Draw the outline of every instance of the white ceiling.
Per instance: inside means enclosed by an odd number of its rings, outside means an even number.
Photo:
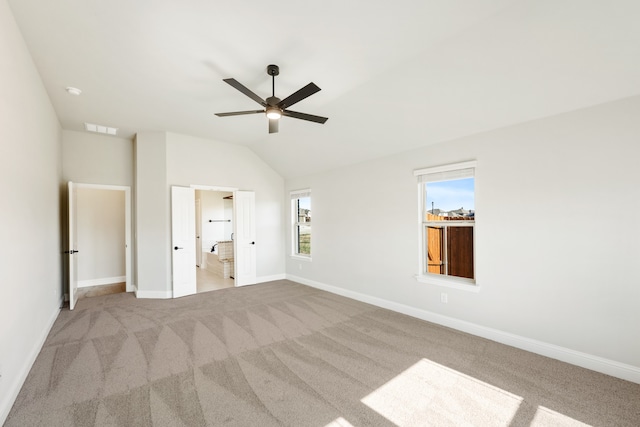
[[[366,0],[307,2],[296,0],[260,1],[182,0],[8,0],[64,129],[83,130],[84,121],[120,128],[120,136],[129,137],[140,131],[165,130],[248,146],[285,177],[299,176],[613,100],[640,94],[640,1],[634,0]],[[267,119],[261,115],[218,118],[213,113],[256,109],[257,104],[221,80],[232,76],[262,97],[270,96],[271,82],[265,67],[273,62],[281,67],[276,82],[276,95],[282,99],[313,80],[323,90],[297,104],[293,110],[329,117],[325,125],[283,117],[278,134],[267,134]],[[79,98],[65,93],[65,86],[76,86],[84,91]]]

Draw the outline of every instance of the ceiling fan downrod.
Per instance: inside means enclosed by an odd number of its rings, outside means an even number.
[[[267,72],[272,78],[272,97],[271,97],[267,99],[267,103],[270,105],[275,105],[281,100],[277,98],[275,96],[275,76],[279,75],[279,67],[276,65],[272,64],[267,66]],[[271,100],[273,102],[268,102]]]
[[[275,76],[279,75],[279,67],[276,65],[272,64],[267,66],[267,72],[271,77],[272,75],[272,97],[275,97]]]

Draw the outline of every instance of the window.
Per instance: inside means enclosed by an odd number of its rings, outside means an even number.
[[[292,217],[293,231],[292,254],[296,256],[311,257],[311,191],[307,189],[291,192]]]
[[[475,166],[477,162],[473,161],[418,170],[414,172],[418,179],[420,210],[420,227],[421,241],[419,278],[437,281],[442,278],[453,283],[475,284],[474,244],[475,238]]]

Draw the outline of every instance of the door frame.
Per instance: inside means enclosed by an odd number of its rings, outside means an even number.
[[[131,246],[132,238],[132,231],[131,224],[132,220],[131,215],[131,207],[132,203],[131,198],[131,190],[130,186],[106,185],[98,184],[74,183],[73,184],[75,189],[87,189],[104,190],[123,191],[125,199],[125,262],[126,292],[134,292],[134,287],[132,281],[132,250]]]
[[[240,190],[236,187],[216,186],[192,184],[189,186],[195,190],[200,190],[220,192],[229,192],[234,193]],[[235,220],[235,209],[236,211],[235,202],[235,198],[232,207],[232,218],[234,218],[234,232],[236,227]],[[238,287],[237,280],[236,276],[238,275],[234,274],[234,287]],[[236,252],[235,241],[234,244],[234,261],[236,256]],[[235,269],[235,260],[234,262],[234,271]]]

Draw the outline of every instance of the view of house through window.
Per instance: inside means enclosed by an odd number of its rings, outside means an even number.
[[[294,255],[311,256],[311,194],[308,189],[303,191],[295,192],[291,193],[292,204],[293,234],[293,246],[292,251]]]
[[[475,197],[475,187],[474,168],[465,163],[462,168],[457,168],[453,165],[447,168],[434,168],[433,172],[429,169],[415,172],[419,177],[422,194],[420,198],[423,202],[422,229],[423,246],[422,275],[440,275],[475,280],[474,257]]]

